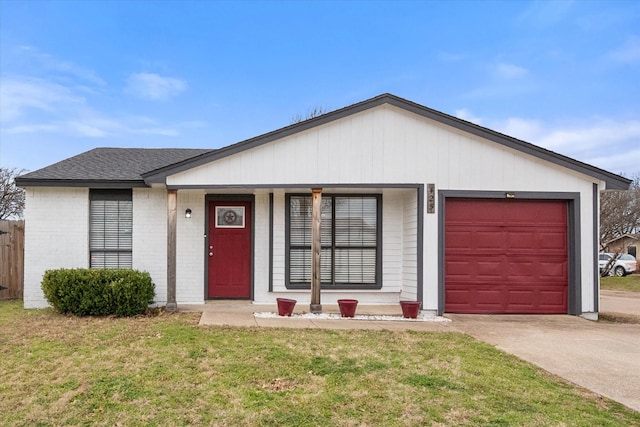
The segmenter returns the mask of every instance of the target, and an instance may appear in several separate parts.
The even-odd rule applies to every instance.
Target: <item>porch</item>
[[[178,304],[178,312],[202,312],[199,326],[215,325],[219,326],[260,327],[310,328],[325,329],[355,329],[438,331],[452,331],[451,323],[448,318],[434,316],[423,312],[418,319],[403,319],[400,305],[358,305],[355,318],[337,318],[340,314],[338,305],[328,304],[323,304],[323,315],[298,316],[309,312],[309,304],[296,304],[293,317],[277,316],[277,304],[256,304],[246,300],[212,300],[202,304]],[[275,313],[273,317],[256,316],[255,313]],[[387,319],[375,320],[377,316],[383,316]],[[358,318],[365,315],[367,319]]]

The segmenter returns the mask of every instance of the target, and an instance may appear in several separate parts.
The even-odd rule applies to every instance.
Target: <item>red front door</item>
[[[247,202],[234,202],[214,201],[209,203],[209,217],[208,278],[208,298],[251,298],[251,204]]]

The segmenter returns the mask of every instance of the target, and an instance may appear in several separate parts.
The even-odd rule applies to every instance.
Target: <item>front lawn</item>
[[[25,426],[69,425],[128,426],[148,425],[355,426],[491,425],[640,426],[640,415],[614,402],[564,382],[527,363],[460,333],[267,329],[196,326],[199,315],[191,313],[132,318],[81,318],[61,316],[50,310],[24,311],[20,302],[0,302],[0,425]]]
[[[640,292],[640,273],[638,272],[622,277],[610,276],[602,277],[600,281],[601,289],[610,290],[615,290],[635,292]]]

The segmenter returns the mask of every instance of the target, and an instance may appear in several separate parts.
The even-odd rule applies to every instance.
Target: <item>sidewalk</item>
[[[640,292],[632,292],[608,290],[601,290],[600,309],[601,312],[632,314],[640,316]]]
[[[179,306],[179,311],[196,311],[203,312],[199,325],[226,325],[230,326],[259,327],[309,328],[326,329],[368,329],[444,331],[451,330],[451,322],[445,318],[436,318],[440,321],[427,321],[402,318],[402,313],[400,306],[376,305],[372,306],[358,305],[355,319],[329,319],[325,316],[309,317],[295,317],[299,314],[309,313],[309,305],[296,305],[293,317],[266,317],[254,316],[254,313],[277,313],[277,305],[257,305],[247,301],[210,301],[205,305],[183,305]],[[368,316],[380,315],[385,316],[393,316],[395,320],[363,320],[356,318],[363,315]],[[337,305],[323,305],[323,313],[339,316],[339,309]]]

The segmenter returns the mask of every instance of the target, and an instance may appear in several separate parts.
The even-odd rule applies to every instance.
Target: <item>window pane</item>
[[[290,282],[298,284],[303,283],[310,283],[311,277],[311,249],[290,249],[290,269],[289,278]]]
[[[92,252],[90,266],[92,268],[102,268],[115,269],[132,268],[132,256],[131,252]]]
[[[95,268],[132,268],[132,231],[133,225],[132,200],[94,200],[90,201],[89,224],[90,267]]]
[[[311,198],[309,197],[295,196],[290,198],[290,244],[293,246],[311,246]]]
[[[312,207],[312,200],[311,196],[292,196],[290,199],[290,244],[293,246],[306,246],[311,247],[311,229]],[[321,244],[324,246],[331,246],[332,224],[331,220],[332,216],[332,202],[331,198],[323,198],[321,204]]]
[[[376,284],[376,249],[336,249],[335,256],[335,284]]]
[[[374,196],[322,196],[322,243],[321,278],[323,285],[376,285],[378,220],[378,198]],[[312,200],[311,196],[290,196],[289,201],[289,233],[290,237],[289,282],[293,284],[309,284],[311,280],[311,232]]]
[[[336,232],[336,246],[342,247],[347,246],[355,247],[370,246],[374,247],[377,243],[377,199],[374,197],[335,197],[336,210],[336,218],[335,222]]]
[[[311,284],[311,264],[312,262],[310,249],[290,249],[290,266],[289,281],[293,284]],[[321,252],[321,282],[331,283],[331,249],[323,249]]]

